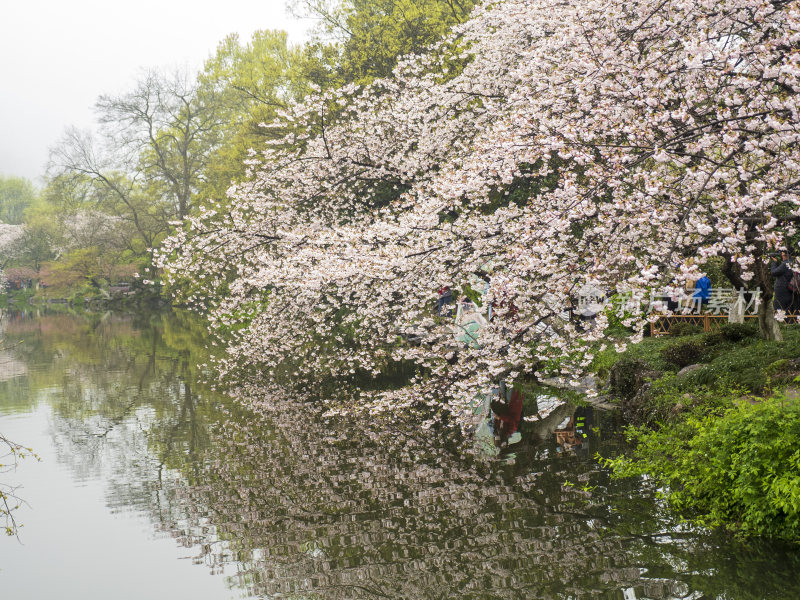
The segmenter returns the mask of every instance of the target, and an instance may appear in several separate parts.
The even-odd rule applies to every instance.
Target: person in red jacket
[[[493,402],[491,407],[494,414],[494,426],[495,438],[501,445],[507,441],[509,437],[519,429],[522,420],[523,402],[523,393],[519,390],[513,389],[511,393],[511,398],[507,403],[499,398]]]
[[[437,315],[442,316],[450,316],[453,309],[449,307],[453,302],[452,292],[449,286],[442,286],[438,291],[439,297],[437,303]],[[444,306],[448,306],[448,308],[443,312]]]

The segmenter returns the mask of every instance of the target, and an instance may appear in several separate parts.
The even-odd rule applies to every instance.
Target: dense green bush
[[[702,343],[707,347],[716,350],[718,345],[719,346],[726,343],[729,341],[723,334],[721,330],[717,330],[706,333],[702,337]]]
[[[754,325],[729,324],[709,333],[690,336],[650,338],[629,346],[624,354],[598,353],[594,364],[617,374],[617,386],[628,391],[643,381],[635,373],[650,373],[647,393],[637,395],[637,429],[630,429],[638,447],[631,456],[606,461],[618,475],[649,475],[664,489],[670,504],[687,518],[699,524],[728,527],[744,536],[771,536],[800,543],[800,402],[789,387],[786,397],[776,396],[774,391],[800,378],[800,325],[782,326],[784,342],[759,340]],[[703,367],[677,377],[676,367],[702,361]],[[763,402],[756,395],[769,396]]]
[[[688,340],[677,342],[667,345],[661,349],[661,354],[664,361],[675,365],[681,368],[701,361],[705,351],[704,345],[699,340]]]
[[[731,342],[739,342],[748,338],[755,337],[758,332],[757,328],[754,325],[742,323],[726,323],[720,327],[719,331],[724,339]]]
[[[709,333],[675,339],[671,335],[646,339],[637,344],[629,344],[625,353],[617,354],[612,346],[597,354],[590,368],[604,381],[617,363],[623,360],[644,362],[654,371],[666,374],[681,368],[680,364],[699,352],[695,362],[703,362],[704,368],[673,381],[669,381],[663,393],[672,394],[694,393],[698,386],[715,387],[733,385],[741,388],[750,393],[762,394],[765,388],[790,381],[800,373],[800,367],[791,362],[800,356],[800,325],[782,326],[784,342],[765,341],[758,338],[754,325],[729,324]],[[682,361],[677,350],[665,350],[684,343],[696,343],[702,345],[702,352],[695,348],[683,353]],[[739,332],[749,330],[754,334],[735,342],[729,338],[739,338]]]
[[[673,337],[683,337],[702,333],[703,329],[699,326],[688,322],[679,322],[669,327],[669,335]]]
[[[734,393],[729,395],[729,407],[716,414],[704,414],[700,411],[657,431],[629,430],[637,445],[633,456],[602,460],[618,476],[649,475],[665,488],[664,494],[670,505],[684,517],[698,524],[730,529],[744,536],[766,536],[800,543],[800,450],[796,441],[800,438],[800,400],[778,394],[755,404]]]
[[[648,363],[642,360],[629,358],[625,357],[615,363],[611,368],[609,372],[609,385],[612,395],[618,398],[629,398],[633,396],[645,382],[660,375],[652,369]]]

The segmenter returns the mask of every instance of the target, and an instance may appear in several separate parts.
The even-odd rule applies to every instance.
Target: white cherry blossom
[[[641,299],[664,285],[680,286],[711,257],[722,256],[736,265],[743,280],[766,284],[763,255],[793,234],[800,215],[800,105],[800,8],[796,2],[756,0],[583,0],[500,0],[479,5],[469,20],[427,55],[403,59],[392,78],[368,86],[318,92],[286,111],[281,124],[292,133],[251,155],[249,181],[230,187],[228,207],[201,210],[163,249],[161,260],[168,282],[193,281],[186,298],[207,311],[214,326],[234,333],[219,363],[221,378],[248,364],[265,380],[292,380],[300,393],[314,393],[331,376],[347,383],[391,370],[401,361],[419,369],[408,385],[385,392],[362,386],[357,407],[379,414],[422,405],[466,418],[476,394],[498,378],[527,375],[577,376],[587,365],[585,350],[602,336],[603,317],[594,329],[563,317],[578,288],[590,280],[608,290]],[[483,300],[495,310],[475,346],[454,342],[452,320],[433,316],[438,289],[447,284],[460,296],[476,275],[493,280]],[[623,316],[639,331],[648,323],[645,302],[628,302]]]

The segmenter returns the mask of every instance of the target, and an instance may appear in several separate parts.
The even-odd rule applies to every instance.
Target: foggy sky
[[[289,32],[291,42],[300,43],[311,22],[292,18],[285,7],[285,0],[139,0],[132,2],[101,0],[0,0],[0,175],[23,176],[40,186],[49,150],[67,126],[90,127],[93,121],[92,107],[99,94],[127,92],[146,68],[188,67],[196,71],[226,35],[236,32],[244,43],[256,29],[283,29]]]

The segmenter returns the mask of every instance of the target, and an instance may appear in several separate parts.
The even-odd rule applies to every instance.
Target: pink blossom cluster
[[[736,262],[743,281],[753,279],[765,248],[785,243],[800,216],[800,117],[800,5],[779,0],[503,0],[487,2],[427,55],[404,58],[391,79],[314,94],[287,111],[276,125],[292,132],[251,156],[249,180],[231,187],[227,204],[205,208],[168,242],[160,256],[168,281],[192,280],[198,283],[188,297],[209,314],[214,326],[234,333],[219,366],[223,376],[242,364],[257,365],[262,376],[312,383],[322,376],[378,375],[397,361],[416,363],[420,373],[399,390],[361,393],[358,405],[376,412],[404,411],[420,403],[458,416],[466,415],[477,392],[502,377],[511,382],[522,374],[574,377],[589,365],[601,340],[608,313],[589,326],[564,317],[577,289],[589,281],[607,290],[647,298],[651,289],[681,285],[701,272],[704,262],[717,255]],[[494,310],[475,347],[454,341],[452,321],[433,315],[438,289],[448,285],[458,296],[476,274],[492,282],[484,300]],[[640,332],[648,317],[642,309],[616,315]]]
[[[8,224],[0,222],[0,292],[5,286],[7,281],[3,269],[11,259],[17,255],[20,249],[19,243],[25,231],[25,227],[21,225]]]

